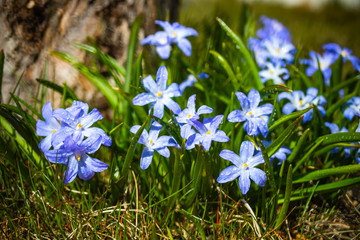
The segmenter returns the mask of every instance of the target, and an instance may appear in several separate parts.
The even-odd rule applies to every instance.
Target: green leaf
[[[307,174],[304,176],[298,179],[293,182],[294,184],[312,181],[324,178],[335,175],[345,175],[353,173],[360,172],[360,166],[359,164],[355,164],[353,165],[341,166],[339,167],[327,169],[318,170]]]
[[[292,166],[290,163],[287,174],[286,187],[283,205],[280,212],[277,220],[275,225],[275,229],[281,228],[280,227],[284,221],[287,215],[288,207],[289,207],[292,189]]]
[[[296,164],[293,170],[293,172],[294,172],[305,162],[316,149],[323,141],[323,139],[319,141],[312,145],[312,146],[306,153]]]
[[[243,42],[240,37],[235,34],[220,18],[216,18],[222,28],[234,42],[237,46],[240,51],[243,55],[246,61],[250,68],[250,69],[255,81],[255,85],[258,90],[262,89],[263,85],[261,81],[259,76],[257,67],[254,61],[251,56],[251,55],[246,46]]]
[[[260,90],[259,92],[262,98],[267,97],[265,96],[276,94],[282,92],[292,92],[292,90],[284,86],[278,85],[270,85],[272,86],[268,86]]]
[[[299,140],[295,146],[295,147],[292,152],[287,159],[288,162],[292,162],[297,156],[300,151],[310,132],[310,128],[309,128],[304,131],[304,132],[301,136]]]
[[[141,15],[137,16],[131,28],[130,38],[128,48],[127,58],[125,79],[124,90],[129,93],[130,86],[132,79],[132,66],[138,40],[138,36],[140,28],[142,23],[143,17],[142,13]]]
[[[329,107],[326,112],[326,116],[329,117],[333,114],[334,111],[335,113],[335,110],[339,109],[349,100],[356,95],[353,93],[351,94],[349,94],[345,96]]]
[[[65,87],[66,89],[67,94],[66,98],[74,100],[78,100],[78,99],[74,92],[69,88],[65,85],[62,87],[55,83],[44,79],[37,78],[36,81],[37,81],[41,84],[61,94],[63,94],[64,90]]]
[[[315,142],[323,141],[321,145],[322,146],[324,146],[337,143],[346,142],[356,142],[360,141],[360,133],[354,132],[347,132],[343,133],[339,132],[341,133],[337,133],[325,135],[318,138],[317,138]]]
[[[305,84],[307,88],[312,87],[313,85],[310,80],[306,75],[306,74],[299,70],[296,66],[292,65],[291,66],[291,67],[295,72],[299,74],[301,79],[302,79]]]
[[[337,85],[331,88],[330,89],[330,90],[326,98],[329,98],[327,97],[335,94],[337,95],[339,90],[343,89],[344,88],[353,83],[357,83],[360,79],[360,74],[344,82],[340,83]]]
[[[301,116],[292,123],[280,134],[278,138],[271,143],[266,149],[270,157],[271,156],[284,144],[284,143],[295,131],[299,125],[303,118],[303,116]]]
[[[214,58],[218,60],[220,63],[220,64],[224,69],[228,75],[232,82],[234,87],[238,85],[239,80],[236,77],[230,65],[226,59],[220,54],[217,52],[213,50],[210,50],[210,54],[214,56]]]
[[[283,116],[272,124],[269,128],[269,132],[273,130],[282,124],[290,120],[297,118],[301,116],[307,112],[314,107],[312,106],[309,107],[303,110],[299,111],[286,115]]]

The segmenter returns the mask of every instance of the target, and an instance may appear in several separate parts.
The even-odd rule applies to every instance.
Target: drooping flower
[[[212,113],[213,110],[209,107],[205,105],[201,106],[196,112],[195,104],[196,96],[195,94],[188,98],[187,108],[180,112],[176,118],[176,120],[180,125],[181,131],[180,131],[182,139],[188,139],[188,137],[194,134],[195,134],[195,132],[192,128],[192,122],[193,120],[197,120],[201,117],[198,116],[202,114]]]
[[[289,71],[285,68],[282,66],[281,62],[278,62],[278,63],[274,65],[274,64],[269,62],[269,63],[266,64],[266,69],[263,70],[259,72],[259,75],[261,79],[262,83],[264,83],[269,80],[273,80],[275,84],[279,84],[284,85],[284,83],[283,79],[285,80],[289,78]]]
[[[285,161],[287,157],[286,154],[291,154],[292,152],[290,148],[286,147],[281,147],[271,156],[270,156],[269,160],[273,165],[273,161],[276,157],[279,160],[278,165],[280,165]],[[272,143],[270,141],[262,141],[262,142],[266,148],[267,147]]]
[[[164,114],[164,105],[166,106],[176,114],[178,114],[181,110],[180,106],[174,101],[170,98],[181,96],[181,93],[179,89],[178,84],[173,83],[166,88],[168,77],[168,73],[166,67],[162,66],[158,69],[156,79],[156,83],[150,75],[143,79],[143,86],[148,92],[140,94],[134,97],[133,102],[134,105],[138,105],[142,106],[151,103],[154,108],[154,112],[153,115],[161,119]]]
[[[190,87],[194,85],[195,82],[197,82],[197,80],[195,76],[191,74],[189,74],[186,79],[187,80],[184,80],[179,86],[179,90],[180,88],[181,93],[183,93],[186,87]],[[198,78],[200,79],[207,78],[210,76],[208,74],[201,72],[203,73],[198,74]]]
[[[253,143],[249,141],[243,141],[240,147],[240,155],[238,155],[232,151],[228,150],[224,150],[220,152],[220,157],[224,158],[234,164],[226,168],[222,171],[216,181],[220,183],[225,183],[233,180],[237,178],[242,194],[246,194],[250,188],[251,183],[250,179],[254,181],[258,186],[264,187],[267,178],[265,172],[258,168],[254,167],[265,162],[261,152],[255,153],[255,148]]]
[[[360,117],[360,97],[354,97],[350,99],[345,105],[347,107],[344,112],[344,115],[347,119],[352,120],[354,116],[356,116]]]
[[[260,99],[260,95],[258,91],[253,89],[249,92],[248,97],[243,93],[239,91],[235,93],[240,103],[242,110],[235,110],[231,112],[228,116],[228,121],[233,122],[242,122],[246,121],[244,125],[244,129],[245,129],[248,135],[253,135],[257,136],[261,133],[265,138],[268,133],[268,118],[271,113],[273,108],[273,104],[265,104],[259,107]]]
[[[197,30],[183,26],[176,22],[172,24],[168,23],[170,22],[156,20],[155,23],[161,26],[165,30],[157,33],[153,35],[149,35],[149,36],[142,40],[141,44],[151,44],[156,46],[156,50],[161,58],[166,59],[170,56],[171,44],[173,43],[178,45],[178,46],[186,56],[191,56],[191,42],[185,37],[192,36],[198,36]]]
[[[312,105],[316,105],[322,116],[326,115],[325,114],[325,110],[323,106],[325,103],[326,105],[326,100],[322,95],[318,96],[317,97],[318,91],[316,88],[308,88],[306,97],[302,91],[294,91],[290,93],[284,92],[280,93],[278,96],[278,101],[279,101],[285,98],[291,101],[287,103],[283,106],[282,111],[286,116],[296,110],[298,111],[303,110],[311,106]],[[308,110],[304,115],[303,121],[304,123],[312,119],[313,113],[313,109]]]
[[[342,132],[348,132],[348,131],[344,126],[339,132],[339,128],[337,124],[333,123],[325,122],[325,126],[329,128],[332,134]],[[347,147],[344,147],[345,157],[346,158],[348,158],[349,157],[351,152],[351,148]],[[337,153],[339,151],[338,146],[330,151],[332,153]]]
[[[336,60],[336,56],[332,53],[328,52],[325,52],[322,57],[319,53],[315,53],[314,51],[310,51],[309,53],[310,59],[306,59],[302,60],[302,63],[309,66],[306,69],[306,75],[308,76],[312,76],[316,71],[320,70],[322,73],[324,77],[324,82],[326,86],[329,86],[330,82],[330,78],[332,73],[331,66]]]
[[[223,117],[223,115],[219,115],[213,118],[204,118],[203,123],[200,122],[196,120],[188,120],[192,122],[192,126],[193,126],[200,132],[194,134],[189,137],[187,141],[185,146],[187,150],[189,150],[195,147],[195,145],[202,145],[204,149],[204,150],[209,151],[212,141],[222,142],[226,142],[230,140],[229,139],[226,135],[224,131],[220,130],[218,130],[220,124],[221,124]]]
[[[335,58],[337,58],[340,56],[342,56],[344,63],[345,61],[349,61],[352,63],[355,70],[360,71],[360,59],[355,56],[351,55],[352,53],[352,51],[346,47],[342,48],[337,44],[333,43],[329,43],[324,45],[323,44],[323,49],[327,51],[328,52],[335,54]]]
[[[88,180],[92,178],[96,172],[102,172],[108,168],[107,164],[95,158],[91,158],[88,154],[92,154],[98,150],[102,142],[102,136],[98,135],[94,135],[96,136],[91,136],[80,142],[79,139],[75,139],[71,136],[67,136],[65,140],[63,145],[58,149],[49,150],[45,152],[45,155],[48,160],[53,163],[59,163],[67,165],[67,171],[63,174],[65,174],[65,183],[71,183],[75,179],[77,175],[84,180]],[[78,138],[81,135],[77,135]]]
[[[74,140],[75,139],[82,141],[86,137],[97,135],[101,136],[102,142],[100,142],[106,146],[111,146],[111,139],[102,129],[95,127],[91,127],[93,123],[103,118],[102,114],[95,108],[88,114],[89,108],[88,104],[78,101],[74,100],[72,106],[68,108],[64,109],[60,108],[53,111],[53,116],[61,122],[62,127],[55,132],[53,138],[52,145],[55,146],[61,145],[68,136],[72,136]]]
[[[53,111],[52,107],[51,102],[48,102],[43,106],[42,111],[42,115],[45,120],[46,121],[39,120],[37,121],[36,126],[36,134],[39,136],[44,136],[45,138],[40,142],[39,147],[43,152],[44,152],[50,149],[52,145],[52,140],[54,133],[60,129],[61,125],[53,115]],[[57,149],[61,146],[56,146]]]

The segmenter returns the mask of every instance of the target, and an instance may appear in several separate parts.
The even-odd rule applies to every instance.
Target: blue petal
[[[195,106],[196,94],[195,94],[191,96],[190,96],[187,103],[187,108],[188,108],[190,113],[195,113],[196,111]]]
[[[209,151],[210,147],[211,147],[212,139],[208,137],[203,137],[201,141],[201,145],[202,145],[205,151]]]
[[[225,183],[233,180],[240,176],[240,172],[241,173],[239,168],[233,165],[231,166],[230,166],[221,171],[221,172],[218,178],[217,177],[217,182],[221,183]]]
[[[69,161],[66,172],[64,173],[65,175],[65,180],[64,182],[65,184],[70,183],[76,178],[78,171],[78,162],[75,157],[76,156],[73,156],[69,158]]]
[[[254,109],[259,105],[261,98],[260,100],[260,95],[258,91],[254,89],[251,89],[248,95],[248,100],[250,104],[250,109]]]
[[[248,111],[249,107],[250,107],[249,104],[247,96],[244,93],[240,92],[236,92],[235,94],[237,97],[243,110],[244,111]]]
[[[290,102],[287,103],[283,106],[282,111],[285,115],[287,115],[293,112],[295,109],[294,105]]]
[[[265,162],[264,160],[261,152],[259,152],[254,156],[249,158],[247,162],[248,167],[251,168],[252,168],[260,164],[266,163]]]
[[[205,125],[200,122],[196,120],[190,120],[190,121],[194,127],[198,130],[201,135],[205,135],[206,134],[208,130],[205,126]]]
[[[89,167],[87,168],[94,172],[100,172],[104,171],[108,168],[108,164],[105,163],[97,159],[93,158],[90,157],[85,154],[83,156],[84,163]]]
[[[156,97],[153,94],[149,93],[142,93],[134,97],[133,102],[132,100],[133,105],[145,106],[143,105],[145,105],[156,101]]]
[[[167,89],[166,88],[168,78],[168,74],[167,70],[165,66],[160,66],[157,72],[156,78],[156,82],[160,91],[163,92]]]
[[[74,133],[75,130],[69,127],[62,127],[54,133],[53,134],[52,140],[52,144],[54,147],[62,145],[66,138],[70,136]]]
[[[102,141],[101,143],[106,146],[111,146],[112,142],[111,138],[101,129],[96,127],[92,127],[84,130],[83,133],[85,137],[89,137],[97,135],[100,135],[102,137]]]
[[[153,94],[157,94],[158,92],[158,87],[157,85],[151,76],[151,75],[148,76],[143,79],[143,85],[144,87],[147,91],[152,93]]]
[[[153,107],[154,107],[153,115],[161,119],[163,118],[164,112],[164,104],[162,102],[159,101],[155,102],[155,103]]]
[[[355,112],[352,108],[348,107],[350,108],[345,109],[344,113],[344,117],[350,120],[352,120],[355,114]]]
[[[166,44],[168,45],[156,46],[156,51],[161,58],[164,59],[168,59],[170,55],[170,52],[171,48],[170,44]]]
[[[247,163],[248,159],[250,159],[254,154],[254,152],[255,148],[253,143],[249,141],[243,141],[240,147],[240,158],[242,161],[242,163]]]
[[[100,148],[102,141],[102,136],[97,135],[86,138],[84,141],[82,141],[79,147],[83,150],[81,151],[91,154],[95,152]]]
[[[52,146],[51,143],[51,139],[52,135],[49,135],[41,141],[39,145],[39,148],[44,152],[48,151],[51,147]]]
[[[141,158],[140,165],[141,169],[145,170],[146,169],[148,168],[151,163],[153,156],[154,150],[150,149],[146,147],[145,147],[142,153]]]
[[[213,109],[205,105],[204,105],[200,107],[199,108],[197,112],[198,115],[204,114],[208,114],[213,112]]]
[[[163,147],[161,148],[155,149],[159,154],[166,158],[169,158],[170,156],[170,152],[168,148],[167,147]]]
[[[249,175],[252,180],[258,185],[262,187],[266,186],[265,185],[265,182],[267,178],[265,172],[257,168],[250,168],[249,171]]]
[[[80,120],[80,124],[81,124],[83,128],[87,128],[91,126],[94,123],[99,120],[103,119],[103,117],[101,113],[96,109],[93,109],[90,113],[86,115]]]
[[[181,92],[178,85],[179,84],[173,83],[172,84],[171,83],[165,91],[164,90],[164,95],[166,95],[166,96],[171,98],[172,97],[176,97],[181,96]]]
[[[218,116],[214,117],[210,124],[209,129],[207,129],[211,131],[209,132],[214,132],[218,129],[220,124],[221,124],[223,117],[223,115],[216,115]]]
[[[91,170],[87,162],[86,163],[84,162],[88,160],[83,158],[90,158],[90,157],[83,155],[81,160],[80,162],[79,160],[78,173],[79,178],[83,179],[84,180],[90,180],[94,175],[95,174],[94,171]]]
[[[51,102],[48,102],[44,104],[42,110],[42,115],[47,122],[50,118],[54,117],[53,116],[53,112]]]
[[[269,131],[268,127],[268,123],[262,118],[254,118],[255,122],[256,122],[257,126],[261,133],[264,137],[265,138],[266,138]]]
[[[227,137],[226,133],[220,130],[217,130],[215,134],[215,136],[213,136],[213,141],[222,142],[228,142],[230,140],[229,137]]]
[[[75,119],[75,118],[71,113],[64,109],[58,108],[60,109],[56,109],[53,113],[53,116],[61,122],[71,126],[74,123]]]
[[[178,40],[177,43],[178,46],[186,56],[191,56],[191,44],[189,40],[185,38],[182,38]]]
[[[152,44],[152,43],[154,36],[155,35],[150,35],[148,36],[142,40],[140,44],[142,45],[147,44]]]
[[[249,171],[243,170],[240,172],[240,176],[238,180],[239,182],[239,186],[241,190],[242,194],[246,194],[250,188],[250,184],[251,184],[249,176]]]
[[[195,130],[193,130],[191,125],[189,124],[184,124],[184,125],[180,127],[180,132],[181,136],[183,139],[187,139],[192,135],[196,133]]]
[[[239,110],[235,110],[233,111],[229,114],[227,118],[229,122],[242,122],[246,120],[245,115],[244,117],[243,111]]]
[[[189,150],[194,148],[196,144],[199,144],[201,139],[201,135],[197,133],[196,133],[192,135],[187,139],[185,146],[186,150]]]
[[[222,150],[219,155],[222,158],[231,162],[235,165],[239,167],[243,167],[242,166],[244,163],[239,156],[240,155],[235,154],[233,151],[227,150]]]
[[[181,109],[179,105],[173,100],[169,98],[167,98],[163,100],[163,102],[169,109],[173,111],[174,114],[179,114],[181,111]]]
[[[339,131],[339,126],[338,128],[337,124],[333,123],[325,122],[325,126],[329,128],[332,134],[334,133],[338,133]]]

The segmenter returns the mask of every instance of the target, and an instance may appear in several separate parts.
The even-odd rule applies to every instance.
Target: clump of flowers
[[[176,22],[172,24],[168,23],[170,22],[156,20],[155,23],[161,26],[164,30],[148,36],[140,42],[142,45],[146,44],[150,44],[156,46],[156,51],[162,59],[168,59],[170,55],[171,48],[171,44],[176,44],[182,51],[186,56],[191,56],[191,42],[185,37],[194,36],[198,36],[197,31],[192,28],[185,27]]]
[[[64,175],[65,183],[69,183],[73,181],[77,175],[84,180],[88,180],[94,176],[95,172],[100,172],[107,169],[108,165],[95,158],[91,158],[88,154],[92,154],[98,150],[102,144],[106,146],[111,146],[112,141],[101,128],[91,127],[92,124],[103,118],[100,112],[95,108],[89,113],[89,106],[85,103],[78,101],[74,101],[71,107],[65,109],[59,108],[53,112],[51,102],[45,103],[42,109],[42,114],[45,120],[38,120],[36,126],[36,131],[37,135],[46,137],[39,143],[39,148],[43,151],[46,158],[53,163],[60,163],[68,166]]]
[[[296,110],[298,111],[303,110],[311,106],[312,105],[316,105],[322,116],[326,115],[325,114],[325,110],[323,106],[325,103],[326,105],[326,100],[322,95],[318,96],[317,97],[318,91],[316,88],[308,88],[306,97],[302,91],[294,91],[290,93],[284,92],[283,92],[278,95],[278,99],[279,103],[284,98],[289,100],[290,102],[287,103],[283,106],[282,111],[286,116]],[[304,115],[303,121],[304,123],[312,119],[313,113],[313,109],[308,110]]]

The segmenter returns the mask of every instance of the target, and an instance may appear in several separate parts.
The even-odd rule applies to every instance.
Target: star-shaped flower
[[[289,72],[286,68],[281,65],[284,65],[280,62],[277,62],[274,66],[274,64],[269,62],[269,63],[266,64],[266,69],[263,70],[259,72],[259,75],[261,79],[262,83],[264,83],[269,80],[273,80],[275,84],[285,85],[284,84],[283,78],[285,80],[289,78]]]
[[[322,95],[318,96],[317,97],[318,91],[316,88],[308,88],[306,97],[302,91],[294,91],[290,93],[284,92],[280,93],[278,96],[278,101],[279,101],[285,98],[291,101],[287,103],[283,106],[282,111],[285,115],[287,115],[291,113],[295,110],[299,111],[307,108],[311,106],[312,105],[316,105],[322,116],[326,115],[325,114],[325,110],[323,106],[325,103],[326,105],[326,100]],[[313,109],[308,110],[304,115],[303,121],[304,123],[312,119],[313,111]]]
[[[201,117],[198,116],[202,114],[212,113],[213,110],[209,107],[205,105],[201,106],[196,112],[195,104],[196,96],[195,94],[188,98],[187,108],[180,112],[176,118],[176,121],[180,124],[181,130],[181,137],[184,139],[188,139],[188,137],[194,134],[195,134],[195,132],[192,128],[192,121],[197,120]]]
[[[223,115],[219,115],[213,118],[204,118],[203,123],[200,122],[196,120],[189,120],[192,122],[192,126],[193,126],[200,132],[194,134],[189,137],[187,141],[185,146],[187,150],[189,150],[195,147],[195,145],[202,145],[204,149],[204,150],[209,151],[212,141],[222,142],[226,142],[230,140],[222,130],[217,130],[222,121],[223,117]]]
[[[137,95],[133,100],[133,104],[142,106],[151,103],[154,108],[154,116],[155,116],[161,119],[164,114],[164,105],[166,106],[176,114],[178,114],[181,110],[180,106],[174,101],[170,98],[181,96],[181,93],[179,89],[178,84],[173,83],[166,88],[168,77],[168,73],[166,67],[162,66],[158,69],[156,79],[156,83],[150,75],[143,79],[143,86],[148,92]]]
[[[345,61],[349,61],[352,63],[355,70],[360,71],[360,59],[355,56],[351,55],[352,53],[352,51],[346,47],[342,48],[337,44],[333,43],[329,43],[324,45],[323,44],[323,49],[327,51],[328,52],[335,54],[335,58],[337,58],[340,56],[342,56],[344,63]]]
[[[246,121],[244,125],[244,129],[245,129],[248,135],[253,135],[257,136],[260,132],[265,138],[268,133],[268,120],[269,116],[272,112],[273,106],[272,104],[265,104],[259,107],[260,99],[260,95],[258,91],[253,89],[249,92],[248,97],[243,93],[239,91],[235,93],[240,103],[242,110],[235,110],[231,112],[228,116],[228,121],[233,122],[242,122]]]
[[[162,127],[159,123],[153,122],[150,129],[149,133],[144,129],[139,139],[138,143],[145,145],[141,156],[140,167],[144,170],[148,168],[151,162],[153,157],[154,151],[157,151],[161,155],[167,158],[171,157],[170,156],[170,150],[166,147],[170,146],[174,147],[178,147],[178,145],[172,137],[168,136],[159,136],[160,131]],[[135,125],[129,130],[134,134],[138,131],[141,126],[139,125]]]
[[[251,183],[250,179],[254,181],[258,186],[264,187],[267,178],[265,172],[255,167],[260,164],[265,163],[261,152],[255,153],[255,148],[253,143],[249,141],[243,141],[240,147],[240,155],[238,155],[232,151],[228,150],[224,150],[220,152],[220,157],[224,158],[234,164],[226,168],[222,171],[216,181],[220,183],[225,183],[233,180],[237,178],[242,194],[246,194],[250,188]]]
[[[353,97],[344,105],[347,106],[347,107],[344,112],[344,115],[347,119],[352,120],[354,116],[356,116],[360,117],[360,97]]]

